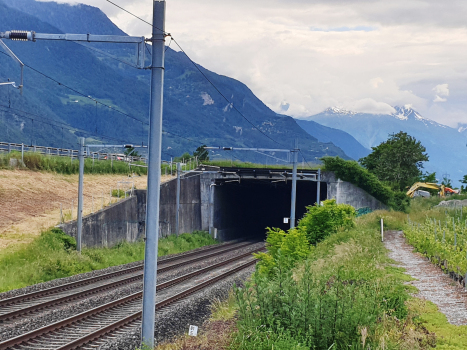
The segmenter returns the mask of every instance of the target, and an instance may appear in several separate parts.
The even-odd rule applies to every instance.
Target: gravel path
[[[440,311],[445,314],[449,322],[454,325],[467,325],[467,292],[456,282],[447,275],[438,267],[432,264],[427,258],[420,254],[413,251],[414,249],[411,245],[407,244],[402,231],[387,231],[385,234],[385,247],[390,250],[389,257],[398,262],[398,266],[405,268],[407,274],[416,279],[415,281],[408,282],[420,291],[415,296],[432,302],[437,305]]]

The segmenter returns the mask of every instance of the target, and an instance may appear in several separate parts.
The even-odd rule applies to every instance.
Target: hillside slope
[[[149,71],[136,69],[72,42],[6,42],[10,47],[24,63],[67,85],[112,107],[112,109],[95,103],[27,68],[25,72],[25,87],[23,96],[9,88],[0,89],[0,99],[15,109],[0,107],[0,139],[4,141],[33,143],[54,146],[74,146],[76,136],[85,136],[91,139],[102,139],[135,144],[147,143],[147,125],[149,105]],[[226,146],[249,147],[287,148],[292,147],[296,137],[307,160],[314,160],[325,155],[337,155],[348,158],[342,150],[331,144],[324,144],[308,134],[290,117],[277,115],[258,99],[248,87],[238,81],[212,72],[202,67],[198,67],[222,92],[233,104],[226,102],[200,73],[186,56],[169,48],[166,53],[164,108],[164,122],[163,155],[165,159],[178,155],[187,150],[192,151],[202,144]],[[0,0],[0,31],[15,29],[31,29],[37,32],[59,33],[66,32],[123,34],[99,9],[85,5],[75,6],[30,0]],[[132,60],[135,47],[128,44],[85,44],[108,51],[127,61]],[[8,56],[0,55],[0,81],[10,78],[16,82],[19,77],[19,70]],[[67,131],[67,127],[53,127],[43,123],[39,118],[23,113],[18,110],[39,114],[82,130]],[[234,156],[254,161],[265,159],[261,156],[244,152]],[[116,113],[116,108],[132,117]],[[245,118],[235,111],[233,106],[242,112]]]
[[[344,131],[330,127],[325,126],[311,120],[302,120],[296,119],[297,124],[312,136],[316,138],[321,142],[330,142],[343,150],[349,156],[355,160],[357,160],[368,155],[371,151],[363,146],[352,136],[348,133]]]

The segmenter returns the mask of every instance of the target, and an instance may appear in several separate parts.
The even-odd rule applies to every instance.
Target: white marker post
[[[381,239],[382,243],[384,241],[384,237],[383,224],[383,218],[380,219],[381,227]]]

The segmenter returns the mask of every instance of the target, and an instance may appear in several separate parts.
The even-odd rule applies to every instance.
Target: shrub
[[[351,183],[361,188],[386,205],[390,205],[393,198],[393,192],[390,187],[384,184],[373,174],[361,166],[355,161],[347,161],[337,157],[324,157],[320,159],[323,161],[325,170],[334,172],[338,178]]]
[[[258,273],[262,275],[273,276],[278,273],[277,269],[278,267],[288,269],[293,268],[297,262],[305,259],[310,254],[310,246],[303,230],[301,229],[292,229],[286,232],[277,228],[267,228],[267,234],[266,245],[268,249],[267,253],[259,252],[261,253],[253,254],[260,260],[257,265]]]
[[[352,206],[345,204],[336,204],[335,200],[327,200],[322,202],[322,206],[307,206],[307,212],[300,221],[298,227],[304,231],[309,243],[315,245],[331,234],[336,232],[340,228],[349,228],[353,227],[356,214],[355,210]]]

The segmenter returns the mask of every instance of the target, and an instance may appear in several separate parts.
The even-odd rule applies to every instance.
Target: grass
[[[209,166],[227,167],[248,168],[257,168],[278,169],[292,169],[292,164],[285,163],[278,165],[271,165],[254,163],[237,161],[223,160],[213,160],[209,161],[203,161],[202,164]],[[310,169],[308,164],[303,168],[301,161],[297,165],[297,169]],[[317,170],[321,166],[318,164],[312,164],[312,169]]]
[[[29,152],[25,152],[23,158],[25,167],[30,170],[41,171],[48,171],[60,174],[79,174],[79,161],[68,157],[44,155],[39,153]],[[128,163],[124,161],[98,160],[89,158],[85,158],[84,171],[85,174],[125,174],[125,175],[134,173],[138,175],[143,175],[147,174],[147,168],[141,167],[132,167],[130,168]],[[21,153],[15,151],[10,153],[0,155],[0,168],[8,169],[9,167],[10,158],[21,159]],[[143,165],[145,163],[135,162],[135,164]]]
[[[277,349],[369,349],[382,350],[429,349],[433,348],[458,350],[467,348],[466,326],[454,326],[448,323],[445,316],[439,312],[435,304],[409,296],[417,290],[405,283],[413,279],[404,273],[403,269],[394,266],[380,240],[379,231],[379,218],[384,217],[385,230],[399,230],[405,227],[406,214],[398,212],[379,210],[357,218],[355,228],[337,232],[316,245],[306,260],[300,263],[291,271],[278,271],[274,278],[262,279],[256,272],[251,282],[243,289],[236,290],[240,317],[236,329],[232,328],[233,335],[231,349]]]
[[[408,303],[409,307],[418,314],[418,322],[424,326],[429,332],[436,335],[436,349],[445,350],[456,350],[467,349],[467,326],[457,326],[450,324],[447,320],[446,316],[439,311],[436,305],[428,301],[413,298]]]
[[[144,242],[129,243],[123,242],[111,248],[84,248],[81,255],[75,251],[76,244],[75,240],[57,229],[52,229],[43,233],[29,244],[23,246],[12,252],[0,252],[0,292],[11,290],[42,282],[117,265],[138,261],[144,259]],[[178,253],[217,243],[207,232],[195,232],[191,234],[183,234],[177,237],[173,235],[159,240],[159,249],[158,256]]]

